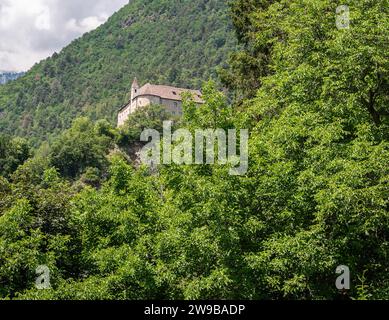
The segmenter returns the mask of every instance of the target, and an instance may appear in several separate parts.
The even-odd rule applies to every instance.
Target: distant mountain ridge
[[[59,53],[37,64],[22,78],[0,87],[0,132],[27,137],[37,145],[44,141],[50,140],[68,127],[77,116],[89,116],[92,120],[105,118],[115,124],[119,108],[128,101],[132,81],[136,76],[141,83],[151,83],[196,89],[200,89],[203,81],[215,76],[217,68],[225,63],[230,53],[236,49],[237,43],[229,14],[228,2],[224,0],[133,0],[112,16],[104,25],[74,41]]]
[[[25,74],[25,72],[19,72],[1,71],[0,69],[0,85],[3,85],[10,81],[16,80],[17,79]]]

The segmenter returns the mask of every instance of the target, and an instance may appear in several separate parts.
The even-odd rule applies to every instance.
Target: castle
[[[197,90],[193,90],[161,85],[153,85],[148,83],[141,87],[139,87],[137,79],[135,78],[132,84],[131,91],[131,98],[129,102],[119,110],[118,119],[118,126],[122,126],[128,118],[130,114],[134,112],[138,109],[153,104],[162,105],[169,112],[173,115],[182,116],[182,94],[187,93],[191,94],[192,98],[196,103],[201,104],[203,103],[201,91]]]

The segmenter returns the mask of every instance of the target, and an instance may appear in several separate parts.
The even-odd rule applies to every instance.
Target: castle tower
[[[134,98],[135,98],[137,94],[139,89],[139,85],[136,77],[135,77],[131,87],[131,103],[132,103]]]

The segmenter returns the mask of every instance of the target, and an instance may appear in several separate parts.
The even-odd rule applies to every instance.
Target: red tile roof
[[[141,96],[148,95],[157,96],[163,98],[161,99],[166,99],[178,101],[183,101],[182,94],[185,93],[190,93],[194,101],[198,103],[203,103],[201,91],[174,87],[170,86],[160,85],[153,85],[148,83],[136,91],[135,98]]]

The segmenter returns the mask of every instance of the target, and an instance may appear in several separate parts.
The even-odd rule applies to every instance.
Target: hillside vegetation
[[[149,81],[158,84],[169,84],[200,89],[202,81],[215,76],[216,67],[225,63],[228,55],[236,46],[232,25],[229,21],[226,1],[222,0],[158,0],[151,1],[133,0],[108,20],[104,25],[76,40],[59,53],[33,67],[23,78],[0,88],[0,133],[8,133],[30,138],[36,144],[51,138],[70,126],[71,122],[78,116],[86,115],[93,119],[105,118],[114,123],[116,119],[118,109],[128,100],[131,83],[135,75],[142,83]]]
[[[364,299],[389,299],[389,128],[388,87],[389,81],[387,0],[364,1],[349,0],[351,24],[349,29],[337,29],[335,23],[336,3],[332,0],[281,0],[275,1],[233,0],[232,5],[232,20],[242,47],[234,55],[222,78],[234,94],[234,104],[210,81],[203,86],[204,104],[198,107],[191,101],[185,101],[183,117],[174,127],[189,129],[249,129],[249,169],[244,176],[229,175],[229,165],[159,165],[151,168],[137,165],[123,151],[137,141],[144,127],[161,129],[161,121],[169,117],[160,106],[150,106],[133,113],[124,128],[117,129],[105,120],[93,121],[85,117],[78,118],[50,144],[44,144],[32,155],[24,139],[4,135],[0,142],[0,299],[289,299],[316,300],[341,298]],[[49,268],[51,289],[39,290],[35,287],[36,269],[40,264]],[[351,288],[340,292],[335,286],[337,266],[349,267]],[[139,8],[163,6],[171,1],[151,1]],[[100,83],[96,95],[103,95],[107,87]],[[167,47],[163,54],[167,60],[173,47]]]

